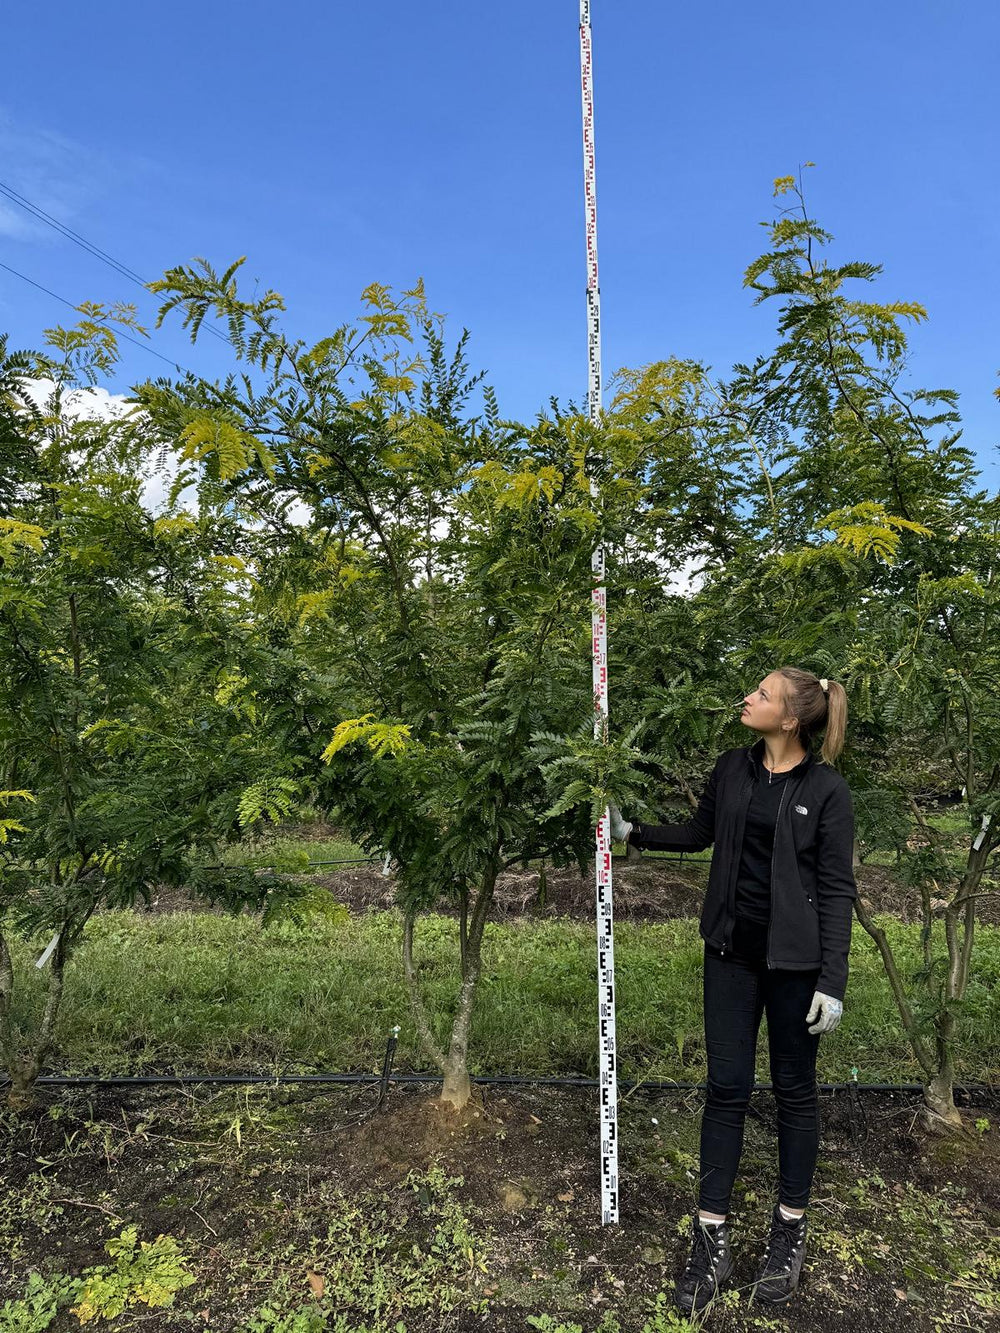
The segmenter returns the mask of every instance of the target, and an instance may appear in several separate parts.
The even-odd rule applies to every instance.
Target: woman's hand
[[[808,1031],[813,1034],[826,1034],[832,1032],[840,1022],[843,1011],[843,1005],[841,1001],[818,991],[814,993],[811,1006],[805,1020],[809,1024],[820,1017],[814,1025],[809,1027]]]
[[[624,820],[619,809],[614,803],[609,803],[611,837],[615,841],[626,843],[633,827],[632,823]]]

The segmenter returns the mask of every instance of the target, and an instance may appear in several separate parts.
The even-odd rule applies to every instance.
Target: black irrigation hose
[[[389,1083],[418,1084],[442,1082],[442,1075],[432,1073],[389,1073],[385,1067],[382,1073],[327,1073],[292,1075],[220,1074],[203,1073],[175,1075],[115,1076],[39,1076],[35,1085],[60,1087],[83,1086],[183,1086],[200,1083],[242,1085],[332,1084],[347,1085],[377,1084],[384,1087]],[[582,1076],[544,1076],[496,1075],[492,1076],[472,1076],[472,1082],[485,1086],[531,1087],[536,1086],[594,1088],[599,1087],[599,1079]],[[921,1083],[866,1083],[851,1081],[838,1083],[818,1083],[820,1091],[837,1091],[847,1089],[876,1092],[923,1092]],[[657,1092],[705,1090],[708,1083],[661,1080],[619,1080],[618,1087],[623,1090],[644,1090]],[[956,1091],[969,1092],[995,1091],[993,1084],[955,1084]],[[752,1089],[768,1091],[774,1089],[771,1082],[755,1082]],[[10,1080],[4,1077],[0,1082],[1,1089]]]
[[[710,865],[711,858],[696,857],[686,853],[672,854],[656,853],[646,858],[651,863],[666,862],[675,862],[694,865]],[[308,863],[307,869],[338,865],[363,864],[379,863],[385,859],[380,856],[330,860]],[[612,858],[615,863],[635,860],[625,855],[617,855]],[[274,865],[260,865],[251,868],[258,870],[274,869]],[[231,868],[223,864],[212,868],[224,869]]]
[[[328,861],[312,862],[308,862],[308,869],[334,865],[369,864],[375,864],[385,859],[381,857],[365,857],[361,858],[341,859]]]
[[[370,857],[340,859],[307,863],[306,869],[335,865],[365,864],[376,863],[385,859],[380,856]],[[257,871],[272,870],[276,868],[273,864],[248,867]],[[237,867],[224,865],[206,867],[212,869],[232,869]],[[293,871],[288,873],[298,873]]]

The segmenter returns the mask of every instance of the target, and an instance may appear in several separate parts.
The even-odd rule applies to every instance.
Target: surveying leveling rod
[[[617,1084],[611,843],[609,811],[605,808],[596,829],[596,888],[601,1142],[600,1153],[603,1225],[618,1224]],[[588,344],[589,375],[588,380],[589,417],[595,426],[600,422],[602,399],[600,329],[592,69],[592,46],[589,0],[580,0],[580,34],[587,275]],[[603,545],[598,544],[592,555],[592,643],[595,739],[607,740],[608,705],[606,597]],[[597,498],[597,485],[590,480],[591,496]]]

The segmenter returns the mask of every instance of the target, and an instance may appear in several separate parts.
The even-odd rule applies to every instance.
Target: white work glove
[[[614,803],[610,803],[608,808],[610,816],[610,830],[613,841],[626,842],[633,828],[633,823],[624,820],[619,809]]]
[[[843,1005],[841,1001],[818,991],[814,993],[811,1006],[805,1020],[808,1024],[819,1018],[814,1025],[809,1027],[808,1031],[813,1034],[826,1034],[832,1032],[840,1022],[843,1012]]]

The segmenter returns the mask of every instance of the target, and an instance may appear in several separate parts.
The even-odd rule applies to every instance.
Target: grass
[[[251,840],[226,847],[221,860],[224,865],[258,868],[271,868],[282,871],[308,874],[334,870],[335,866],[322,863],[358,860],[369,856],[360,846],[345,838],[309,838],[281,835]]]
[[[284,922],[265,932],[254,918],[188,914],[150,916],[110,911],[89,921],[84,944],[68,967],[54,1066],[66,1072],[138,1072],[161,1070],[232,1069],[297,1072],[380,1068],[388,1029],[401,1025],[398,1067],[427,1068],[415,1040],[401,971],[399,919],[395,912],[372,912],[337,925],[319,921],[303,928]],[[596,1073],[593,927],[564,919],[489,925],[484,946],[484,972],[472,1043],[474,1072],[537,1074]],[[653,924],[619,923],[616,934],[620,1076],[696,1080],[705,1077],[701,999],[702,943],[691,918]],[[855,1066],[861,1082],[919,1081],[876,948],[856,925],[843,1023],[819,1048],[819,1081],[848,1081]],[[1000,1076],[1000,929],[979,926],[973,975],[961,1019],[957,1049],[959,1078],[994,1081]],[[421,922],[417,945],[425,992],[442,1036],[457,986],[457,932],[454,920],[430,915]],[[33,951],[18,942],[14,1023],[34,1026],[41,1015],[44,979],[31,965]],[[905,975],[920,965],[918,927],[880,916]],[[768,1080],[766,1029],[762,1027],[757,1077]]]
[[[965,804],[942,809],[925,811],[925,815],[928,825],[944,839],[941,849],[952,871],[958,876],[964,875],[971,846],[978,828],[971,819]],[[895,852],[887,850],[865,852],[864,864],[893,868],[899,863]]]

